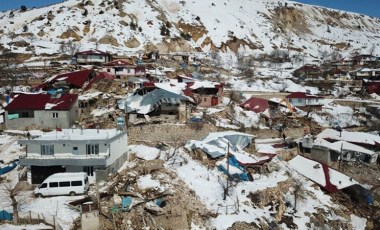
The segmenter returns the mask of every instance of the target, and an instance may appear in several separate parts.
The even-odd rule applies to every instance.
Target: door
[[[218,97],[212,97],[211,100],[211,106],[215,106],[218,105]]]
[[[32,184],[40,184],[48,177],[53,174],[62,172],[66,172],[66,169],[61,166],[31,166],[31,177]]]

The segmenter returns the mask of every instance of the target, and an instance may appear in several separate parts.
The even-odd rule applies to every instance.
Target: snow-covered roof
[[[297,156],[288,162],[288,164],[299,173],[323,187],[330,192],[334,192],[341,189],[351,186],[359,183],[351,178],[335,170],[330,168],[326,165],[320,163],[316,161],[300,156]]]
[[[62,131],[53,131],[45,133],[36,138],[27,141],[35,141],[56,140],[106,140],[114,137],[121,133],[121,132],[115,129],[62,129]]]
[[[200,149],[209,155],[213,158],[217,158],[226,155],[228,143],[230,146],[230,153],[236,156],[238,161],[242,160],[242,162],[247,163],[248,158],[245,158],[248,156],[243,156],[238,152],[248,146],[252,142],[253,135],[232,131],[228,131],[224,132],[217,132],[211,133],[200,141],[194,140],[190,140],[184,147],[190,150],[197,148]],[[254,163],[253,162],[248,163]]]
[[[340,140],[349,142],[354,143],[358,143],[370,145],[380,145],[380,136],[375,135],[362,132],[354,132],[342,131],[341,134],[337,130],[331,129],[326,129],[316,136],[319,138],[334,140]]]
[[[341,150],[345,150],[358,152],[363,153],[370,155],[372,155],[376,154],[375,152],[367,149],[363,147],[350,143],[346,141],[337,141],[333,143],[331,143],[323,139],[319,138],[317,138],[314,142],[315,145],[323,146],[335,151],[340,152]]]
[[[138,95],[140,94],[133,95],[127,98],[126,103],[127,106],[126,111],[127,113],[131,112],[135,112],[141,114],[147,114],[151,112],[161,104],[165,102],[174,104],[178,103],[182,100],[186,100],[193,101],[191,98],[181,94],[174,88],[170,91],[158,88],[144,95]]]

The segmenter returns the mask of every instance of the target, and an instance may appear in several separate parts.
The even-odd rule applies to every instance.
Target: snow
[[[351,222],[353,229],[358,230],[365,230],[366,228],[366,224],[367,220],[364,218],[359,217],[353,214],[350,215],[351,221]]]
[[[210,211],[219,213],[217,217],[212,219],[212,226],[216,229],[226,229],[234,223],[238,221],[244,221],[248,223],[255,222],[258,224],[258,218],[266,218],[270,219],[271,213],[268,208],[258,209],[251,205],[249,199],[246,195],[251,192],[253,193],[260,190],[277,186],[278,183],[287,179],[283,170],[275,171],[267,176],[263,175],[259,178],[252,182],[239,182],[235,188],[230,188],[229,196],[227,196],[226,200],[223,200],[223,183],[225,180],[224,174],[216,169],[210,169],[195,161],[187,155],[181,150],[179,157],[186,160],[187,164],[182,164],[182,166],[174,166],[169,163],[167,166],[174,170],[177,174],[197,195]],[[240,205],[240,212],[235,213],[236,209],[233,206],[238,198]],[[226,214],[226,205],[231,205],[228,209]],[[242,190],[245,190],[245,195],[241,193]]]
[[[317,138],[340,140],[355,143],[361,143],[371,145],[375,145],[376,143],[380,143],[380,136],[366,133],[362,132],[350,132],[343,130],[341,133],[333,129],[326,129],[316,136],[318,137]]]
[[[58,225],[62,227],[63,230],[67,230],[71,229],[73,225],[73,221],[81,215],[75,210],[68,208],[66,204],[72,201],[83,198],[83,196],[77,196],[73,197],[65,196],[55,196],[57,197],[41,198],[33,199],[28,202],[21,207],[21,212],[27,212],[32,211],[30,212],[36,213],[43,214],[44,217],[50,220],[49,222],[53,224],[53,216],[55,216],[56,221]]]
[[[26,230],[24,229],[33,230],[38,230],[43,229],[45,230],[49,229],[53,229],[53,227],[46,225],[42,223],[34,225],[28,225],[22,224],[24,225],[18,225],[6,224],[0,225],[0,229],[9,230]]]
[[[103,109],[97,108],[99,109],[95,109],[91,111],[91,115],[95,117],[98,117],[103,115],[105,114],[112,113],[116,110],[113,108]]]
[[[137,181],[139,188],[143,189],[154,188],[159,188],[160,186],[160,182],[157,180],[152,179],[152,175],[151,174],[147,174],[149,175],[140,176],[138,180]]]
[[[121,132],[115,129],[76,129],[72,128],[74,129],[62,129],[62,131],[53,131],[41,134],[39,137],[32,139],[35,140],[106,140],[116,136],[117,135]]]
[[[101,92],[94,92],[90,93],[87,93],[79,96],[78,99],[81,101],[86,101],[90,100],[94,98],[97,98],[98,96],[104,94]]]
[[[136,157],[141,159],[148,160],[152,160],[157,159],[160,155],[160,150],[156,148],[143,145],[130,145],[127,147],[127,151],[131,153],[136,153]]]

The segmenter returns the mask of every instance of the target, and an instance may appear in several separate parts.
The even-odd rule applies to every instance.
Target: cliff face
[[[224,0],[220,1],[206,0],[180,1],[176,0],[69,0],[62,3],[36,9],[30,9],[24,12],[17,10],[0,13],[0,49],[10,49],[15,52],[48,53],[55,53],[60,52],[60,44],[70,41],[80,44],[81,49],[98,48],[121,53],[130,51],[147,50],[158,50],[162,52],[185,51],[194,51],[251,52],[269,52],[276,48],[308,53],[312,56],[318,56],[321,51],[333,52],[334,50],[350,53],[354,52],[379,54],[380,26],[380,19],[362,15],[313,6],[305,5],[289,1],[267,0]]]

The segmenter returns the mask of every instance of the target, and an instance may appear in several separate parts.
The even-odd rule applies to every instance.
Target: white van
[[[50,176],[44,180],[44,182],[39,185],[34,191],[35,195],[39,197],[46,196],[64,195],[68,195],[73,196],[79,194],[83,194],[87,192],[89,188],[89,183],[87,173],[83,172],[76,173],[57,173]]]

